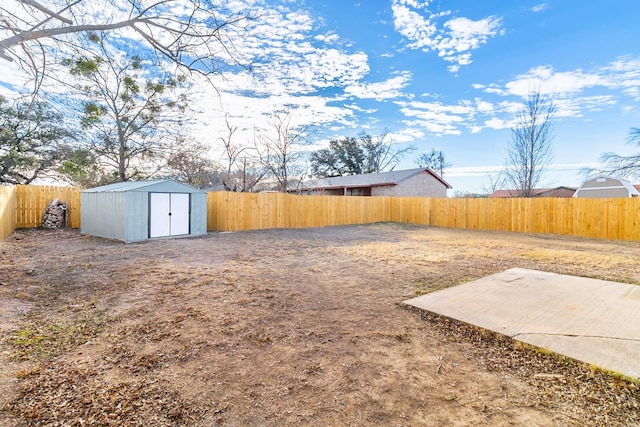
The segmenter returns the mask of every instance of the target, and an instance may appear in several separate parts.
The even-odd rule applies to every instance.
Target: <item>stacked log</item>
[[[67,203],[56,198],[49,203],[45,209],[42,219],[41,224],[43,228],[62,228],[66,227],[66,223],[67,217],[66,213],[68,208]]]

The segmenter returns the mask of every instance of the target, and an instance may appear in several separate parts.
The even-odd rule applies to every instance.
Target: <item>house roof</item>
[[[314,179],[303,183],[301,190],[325,189],[334,188],[354,188],[395,185],[408,178],[417,174],[425,172],[430,174],[448,188],[453,188],[445,180],[428,168],[417,168],[415,169],[401,170],[395,171],[365,174]]]
[[[172,192],[187,192],[191,193],[196,192],[203,192],[194,187],[172,180],[148,180],[144,181],[132,181],[120,182],[84,190],[82,192],[88,193],[109,192],[117,192],[138,191],[147,189],[150,190]]]
[[[577,189],[573,187],[560,186],[553,188],[542,188],[532,189],[531,193],[531,197],[572,197],[576,190]],[[521,191],[513,189],[509,189],[505,190],[497,190],[488,196],[491,198],[506,198],[515,197],[513,198],[521,197]]]

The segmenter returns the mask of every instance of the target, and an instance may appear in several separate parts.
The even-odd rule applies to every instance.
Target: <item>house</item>
[[[314,195],[375,196],[402,196],[425,197],[447,197],[447,190],[453,188],[444,179],[428,168],[418,168],[405,170],[325,178],[311,180],[303,183],[299,189],[294,191],[300,194]]]
[[[582,183],[575,193],[574,197],[587,198],[619,198],[640,197],[640,189],[636,186],[632,185],[629,181],[619,178],[614,177],[600,176],[588,180]]]
[[[532,189],[530,197],[538,197],[542,198],[546,197],[563,198],[568,198],[573,197],[576,190],[577,189],[573,187],[560,186],[553,188],[542,188]],[[521,190],[516,190],[511,189],[507,190],[497,190],[488,196],[490,198],[512,198],[524,197]]]
[[[190,236],[203,235],[207,233],[207,193],[185,184],[170,180],[158,180],[156,181],[141,181],[121,182],[85,190],[80,193],[81,209],[81,233],[124,241],[126,243],[142,241],[157,237]]]

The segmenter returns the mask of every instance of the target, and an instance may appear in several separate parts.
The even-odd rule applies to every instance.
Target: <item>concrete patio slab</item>
[[[640,286],[524,269],[515,268],[471,282],[408,300],[404,304],[496,332],[526,343],[590,364],[634,378],[640,378]]]

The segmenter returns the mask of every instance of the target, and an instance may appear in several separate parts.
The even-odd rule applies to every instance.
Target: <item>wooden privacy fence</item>
[[[298,196],[280,193],[249,193],[213,192],[208,194],[208,231],[244,230],[278,228],[299,228],[382,222],[400,222],[454,228],[568,235],[605,239],[640,240],[640,198],[608,199],[550,198],[462,199],[399,197]],[[47,186],[0,186],[0,238],[7,237],[15,228],[38,227],[46,205],[56,197],[67,202],[69,227],[80,228],[80,190],[76,188]]]
[[[16,226],[16,190],[15,186],[0,186],[0,240],[5,238],[15,230]]]
[[[277,228],[294,228],[352,224],[360,224],[389,221],[455,228],[569,235],[605,239],[640,240],[640,198],[598,199],[564,198],[445,199],[441,198],[390,197],[299,196],[277,193],[256,194],[224,192],[215,192],[208,195],[208,230],[243,230]]]
[[[16,228],[23,228],[36,227],[40,225],[44,211],[48,203],[57,198],[67,203],[68,210],[67,215],[68,226],[72,228],[80,228],[80,189],[70,187],[48,186],[19,185],[15,187],[16,189]]]

